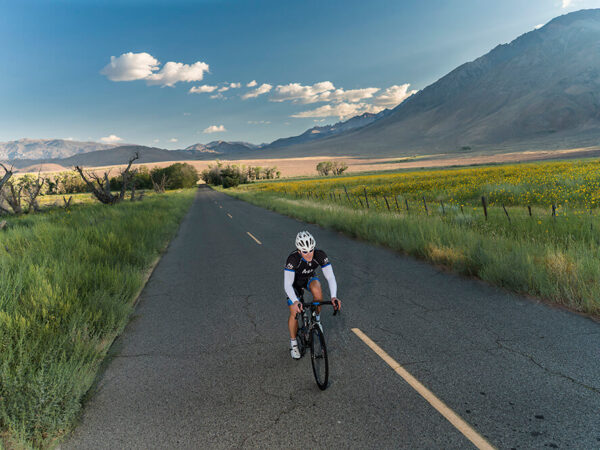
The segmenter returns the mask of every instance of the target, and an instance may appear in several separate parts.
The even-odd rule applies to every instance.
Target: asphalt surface
[[[449,274],[414,259],[261,209],[203,187],[199,192],[177,235],[147,283],[130,324],[111,349],[111,359],[85,407],[80,425],[61,447],[66,449],[243,448],[473,448],[471,443],[350,330],[358,327],[496,448],[600,448],[600,325],[590,319],[505,292],[482,282]],[[296,362],[290,358],[283,276],[284,261],[293,248],[295,233],[307,228],[331,259],[343,305],[343,314],[334,317],[326,309],[322,318],[330,356],[330,386],[323,392],[315,385],[309,357]],[[259,246],[246,232],[263,242]]]

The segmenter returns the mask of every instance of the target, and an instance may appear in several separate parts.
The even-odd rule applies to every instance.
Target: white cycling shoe
[[[293,345],[290,350],[291,356],[293,359],[299,359],[301,358],[301,354],[297,345]]]

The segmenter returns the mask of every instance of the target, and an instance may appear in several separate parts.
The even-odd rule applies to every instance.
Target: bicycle
[[[317,323],[315,318],[317,306],[329,304],[332,305],[332,301],[326,301],[306,303],[300,298],[300,302],[303,308],[302,312],[297,314],[298,326],[297,340],[299,349],[301,356],[305,354],[307,347],[310,348],[313,373],[318,386],[322,391],[327,388],[329,372],[328,359],[324,335],[321,328]],[[334,309],[334,315],[338,313],[338,309]]]

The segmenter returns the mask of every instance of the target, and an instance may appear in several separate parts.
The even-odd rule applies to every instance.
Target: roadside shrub
[[[197,171],[192,165],[185,163],[178,163],[162,168],[155,168],[150,172],[150,176],[156,180],[160,180],[164,174],[167,178],[167,189],[178,189],[195,187],[200,178],[200,177]],[[152,187],[151,181],[149,186]]]

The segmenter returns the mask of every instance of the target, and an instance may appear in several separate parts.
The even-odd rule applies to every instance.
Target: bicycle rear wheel
[[[311,329],[311,343],[310,347],[311,351],[311,359],[313,371],[317,385],[322,390],[326,390],[328,383],[328,377],[329,373],[327,351],[324,336],[319,327],[316,326]]]

